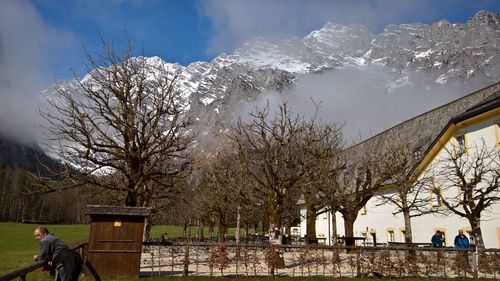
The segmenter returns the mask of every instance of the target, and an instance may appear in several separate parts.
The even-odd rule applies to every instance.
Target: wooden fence
[[[358,247],[307,245],[278,245],[255,243],[251,244],[195,243],[184,242],[180,243],[144,242],[141,260],[141,276],[229,276],[233,277],[274,276],[307,277],[317,276],[336,277],[362,277],[366,276],[383,277],[431,277],[435,278],[458,277],[479,277],[497,279],[500,275],[500,249],[489,249],[479,253],[473,249],[463,250],[451,248],[411,247],[404,246],[390,247]],[[1,276],[0,281],[7,281],[17,279],[25,280],[28,273],[36,270],[42,265],[39,261]],[[86,255],[86,244],[82,244],[72,249],[80,251],[84,260]]]
[[[12,280],[17,279],[24,281],[26,280],[26,278],[27,274],[39,269],[43,264],[43,262],[39,261],[38,261],[31,264],[18,269],[7,273],[2,275],[0,275],[0,281],[8,281]],[[83,257],[87,256],[86,255],[86,249],[87,243],[83,243],[71,248],[71,250],[75,251],[79,251],[80,255]]]
[[[160,242],[144,242],[143,249],[141,271],[141,276],[240,276],[283,276],[300,277],[305,276],[358,277],[364,276],[387,277],[475,277],[496,278],[500,276],[500,250],[492,249],[481,252],[451,248],[412,247],[401,246],[395,247],[347,247],[311,245],[294,246],[286,245],[266,245],[248,244],[240,245],[211,243],[213,244],[189,243],[167,245]]]

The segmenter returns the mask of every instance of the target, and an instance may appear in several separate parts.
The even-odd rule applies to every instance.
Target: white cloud
[[[28,142],[33,141],[36,136],[35,129],[35,121],[41,119],[37,114],[37,102],[41,90],[55,81],[50,77],[49,66],[53,63],[59,63],[60,56],[76,45],[73,35],[46,25],[36,10],[29,2],[22,0],[2,0],[0,4],[0,127],[1,135]]]
[[[250,112],[257,107],[262,108],[269,102],[270,112],[277,112],[278,107],[285,99],[290,107],[291,111],[306,118],[312,117],[315,109],[313,102],[321,104],[318,116],[322,121],[333,122],[344,125],[344,132],[345,140],[350,144],[372,136],[413,117],[470,93],[482,87],[477,83],[472,83],[456,85],[450,84],[444,87],[440,85],[423,87],[429,79],[427,75],[420,73],[410,73],[404,83],[398,85],[390,84],[389,81],[395,81],[392,73],[388,70],[381,68],[369,68],[365,69],[347,69],[335,70],[321,74],[304,75],[297,80],[297,85],[286,93],[278,93],[271,92],[265,93],[254,102],[236,110],[243,121],[248,120]]]

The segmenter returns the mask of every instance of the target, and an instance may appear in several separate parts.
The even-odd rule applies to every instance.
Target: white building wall
[[[373,233],[375,235],[377,243],[386,243],[390,240],[389,234],[392,230],[394,234],[393,238],[395,242],[404,242],[404,220],[402,214],[394,215],[395,209],[393,205],[387,204],[380,206],[376,206],[379,201],[379,196],[375,196],[366,204],[366,212],[361,210],[354,225],[354,236],[367,236],[367,243],[373,243]],[[452,214],[446,216],[442,215],[429,214],[421,217],[412,218],[412,222],[413,242],[420,243],[430,243],[431,238],[437,228],[445,232],[445,242],[447,246],[453,246],[453,241],[459,229],[470,230],[470,226],[467,220],[456,215]],[[466,140],[468,147],[475,143],[479,144],[483,139],[490,148],[495,146],[500,150],[500,129],[497,124],[500,120],[500,116],[497,119],[489,120],[461,130],[459,134],[466,133]],[[496,202],[487,212],[483,212],[481,224],[483,239],[486,248],[500,248],[500,204]],[[332,233],[331,223],[328,222],[331,214],[325,213],[317,217],[316,228],[317,236],[327,238],[326,244],[330,244]],[[340,236],[344,235],[344,223],[341,215],[337,213],[337,231]],[[302,210],[301,235],[306,235],[305,210]],[[431,196],[430,192],[423,192],[424,196]],[[445,153],[444,149],[436,158]]]

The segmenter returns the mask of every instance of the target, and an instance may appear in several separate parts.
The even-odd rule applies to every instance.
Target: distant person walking
[[[462,229],[460,229],[458,234],[455,238],[454,240],[454,244],[456,248],[466,249],[470,247],[469,239],[467,237],[464,233]]]
[[[33,261],[44,261],[44,268],[51,268],[55,269],[56,281],[77,281],[81,270],[82,262],[79,254],[71,250],[55,235],[49,232],[49,230],[45,227],[37,227],[34,231],[35,239],[40,242],[40,249],[39,254],[33,257]]]
[[[443,247],[444,241],[443,233],[439,230],[437,230],[433,236],[432,235],[431,242],[433,247]]]

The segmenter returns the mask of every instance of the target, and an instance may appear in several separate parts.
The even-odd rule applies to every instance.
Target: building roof
[[[117,216],[126,216],[145,217],[149,217],[152,208],[140,207],[132,207],[118,206],[96,205],[88,205],[85,214],[88,215],[94,215]]]
[[[497,90],[497,91],[487,98],[482,102],[475,105],[467,110],[461,114],[452,118],[449,123],[457,123],[470,118],[491,110],[499,107],[500,105],[500,90]]]
[[[500,94],[500,82],[499,82],[465,96],[403,122],[362,142],[347,148],[346,152],[357,154],[359,153],[363,154],[369,151],[382,151],[388,148],[395,143],[404,142],[411,150],[420,152],[423,157],[433,145],[445,129],[449,126],[450,122],[455,122],[463,118],[469,118],[482,112],[498,106]]]

